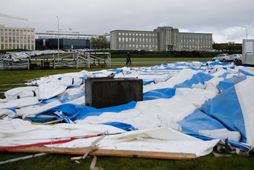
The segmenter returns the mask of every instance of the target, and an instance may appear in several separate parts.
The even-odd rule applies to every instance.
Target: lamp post
[[[248,29],[247,25],[241,25],[239,26],[245,29],[246,36],[246,39],[248,39]]]
[[[58,50],[58,62],[59,60],[59,18],[60,17],[56,16],[57,20],[58,34],[58,48],[57,46]]]

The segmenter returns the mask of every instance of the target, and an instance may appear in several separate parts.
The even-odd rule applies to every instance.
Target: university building
[[[36,50],[35,49],[35,29],[33,28],[23,28],[7,27],[3,26],[5,25],[0,25],[0,50],[15,49]]]
[[[159,27],[151,31],[147,31],[125,30],[114,30],[110,32],[110,43],[111,49],[116,50],[137,50],[158,51],[207,51],[212,50],[212,33],[199,33],[179,32],[178,28],[168,27]]]

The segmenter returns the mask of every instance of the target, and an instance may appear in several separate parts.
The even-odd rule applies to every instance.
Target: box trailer
[[[143,99],[143,81],[142,79],[132,78],[112,78],[100,77],[98,78],[88,78],[85,82],[85,102],[87,106],[90,106],[98,108],[114,106],[127,103],[134,100],[135,101],[142,101]]]
[[[242,63],[245,65],[250,65],[254,66],[254,39],[244,39],[243,41],[242,56],[243,56]]]

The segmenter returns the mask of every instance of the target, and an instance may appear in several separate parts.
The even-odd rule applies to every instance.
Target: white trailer
[[[253,65],[254,67],[254,39],[244,39],[243,41],[242,56],[243,56],[242,63],[245,65]]]

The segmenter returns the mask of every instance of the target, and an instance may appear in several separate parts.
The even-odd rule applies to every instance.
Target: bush
[[[164,52],[160,52],[140,51],[129,51],[132,57],[135,58],[179,58],[189,58],[187,57],[194,58],[203,58],[201,57],[207,58],[211,58],[221,53],[219,52],[213,52],[187,51],[176,51]],[[108,51],[111,53],[111,57],[114,58],[119,58],[126,57],[128,51],[118,50],[120,51]]]

